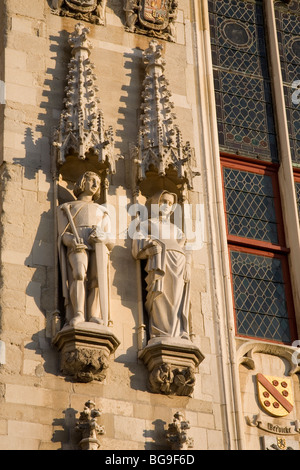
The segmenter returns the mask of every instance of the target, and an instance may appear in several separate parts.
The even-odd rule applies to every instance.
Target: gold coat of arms
[[[141,6],[140,15],[140,19],[142,23],[144,22],[148,23],[149,22],[151,26],[156,29],[162,29],[166,27],[168,23],[169,19],[169,0],[143,0]]]
[[[281,417],[288,415],[293,410],[294,402],[291,383],[291,379],[264,375],[260,373],[256,375],[257,381],[258,397],[261,406],[265,412],[272,416]]]

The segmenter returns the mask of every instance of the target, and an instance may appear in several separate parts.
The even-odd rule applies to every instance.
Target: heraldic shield
[[[83,12],[92,12],[97,6],[97,0],[65,0],[66,3],[68,7],[72,8],[73,10],[77,10]]]
[[[164,29],[168,26],[169,18],[170,0],[141,0],[141,8],[139,14],[139,18],[141,22],[144,26],[151,27],[158,30]]]
[[[266,376],[260,373],[256,375],[257,380],[258,396],[261,407],[265,412],[272,416],[281,417],[288,415],[293,409],[294,403],[291,382],[291,380],[287,378],[276,377],[272,376]]]

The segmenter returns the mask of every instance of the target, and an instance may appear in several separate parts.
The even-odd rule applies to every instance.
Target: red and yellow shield
[[[154,24],[161,25],[165,23],[168,18],[169,0],[142,0],[142,12],[144,20]]]
[[[266,412],[272,416],[281,417],[288,415],[293,410],[294,403],[292,391],[291,380],[287,378],[283,378],[271,376],[267,376],[260,373],[256,375],[257,380],[258,396],[260,404],[265,412]]]

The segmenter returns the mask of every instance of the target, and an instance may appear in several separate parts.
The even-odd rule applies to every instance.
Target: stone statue
[[[63,295],[65,303],[66,325],[74,326],[85,321],[93,322],[107,326],[108,308],[108,282],[107,278],[108,260],[108,255],[113,245],[110,236],[110,218],[105,208],[94,201],[100,197],[101,180],[97,174],[89,171],[83,174],[75,186],[74,193],[77,200],[63,204],[58,207],[58,245],[61,269]]]
[[[124,9],[126,17],[126,30],[132,32],[136,31],[135,30],[135,26],[138,16],[139,15],[135,12],[140,8],[137,4],[136,0],[125,0],[123,9]]]
[[[147,259],[146,272],[147,294],[145,306],[149,316],[149,328],[150,338],[161,337],[169,337],[185,339],[189,339],[188,323],[190,296],[190,266],[189,257],[184,249],[185,239],[183,232],[169,220],[177,201],[177,195],[165,191],[161,191],[150,198],[151,209],[151,217],[140,223],[139,230],[134,236],[132,250],[133,256],[137,259]]]

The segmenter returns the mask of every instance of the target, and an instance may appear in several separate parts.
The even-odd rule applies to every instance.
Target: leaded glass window
[[[253,173],[237,169],[224,167],[224,180],[228,234],[240,237],[242,237],[278,244],[277,223],[274,201],[272,178],[268,175]]]
[[[282,228],[282,219],[277,176],[278,166],[271,164],[255,163],[248,159],[241,159],[236,157],[222,156],[222,167],[228,244],[230,253],[231,270],[236,324],[236,331],[237,335],[290,343],[293,329],[293,309],[287,263],[284,234]]]
[[[291,340],[285,285],[283,274],[282,260],[280,258],[230,250],[233,285],[236,316],[236,326],[238,334],[245,336],[255,337],[289,343]]]
[[[299,182],[295,182],[296,196],[298,208],[299,221],[300,223],[300,180]]]
[[[293,164],[300,165],[300,92],[297,91],[297,87],[300,87],[300,4],[299,0],[293,0],[288,5],[281,1],[276,3],[275,8],[278,40],[284,90],[289,133],[290,139],[291,152]]]
[[[266,160],[277,161],[277,155],[275,129],[273,114],[271,89],[269,76],[262,3],[257,1],[209,0],[212,52],[214,72],[214,80],[220,149]]]

